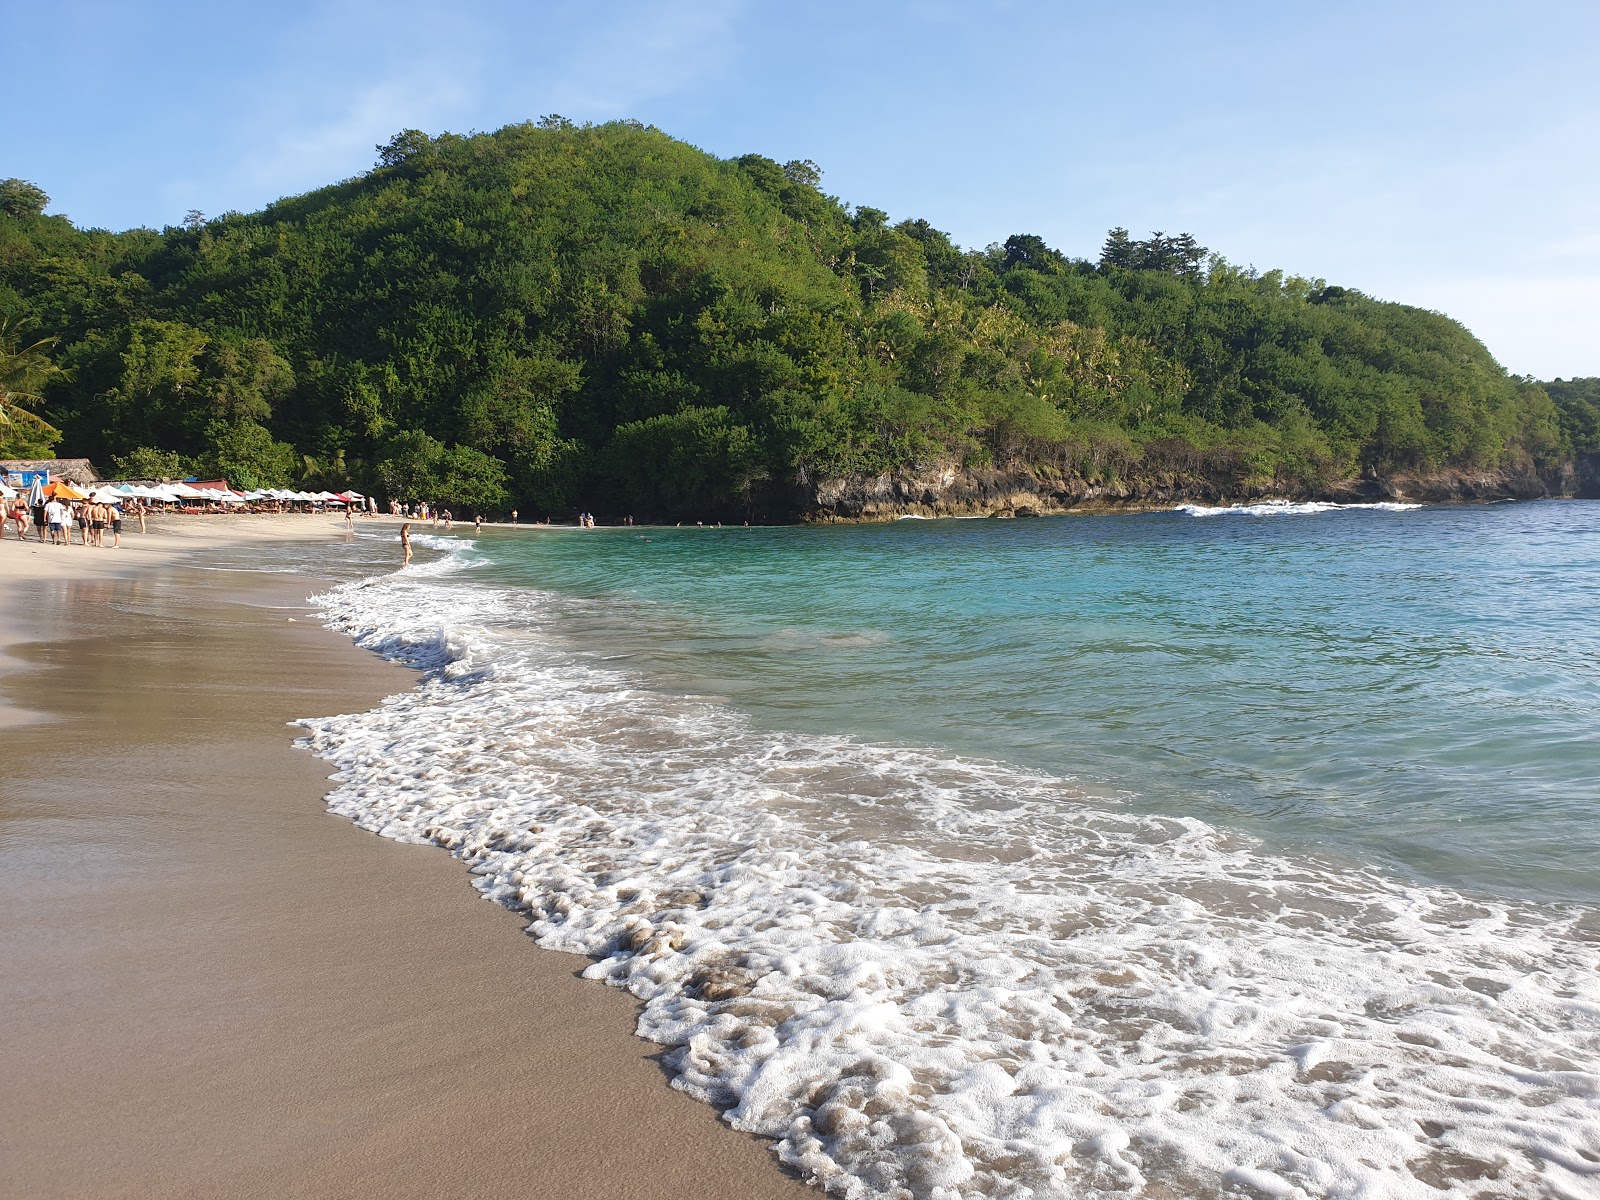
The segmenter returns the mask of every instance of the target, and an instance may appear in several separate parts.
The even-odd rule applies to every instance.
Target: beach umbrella
[[[45,493],[57,499],[66,500],[80,500],[88,498],[87,494],[78,491],[70,484],[63,482],[56,482],[46,486]]]
[[[0,497],[7,499],[13,499],[19,494],[2,480],[0,480]]]
[[[35,476],[29,492],[27,503],[31,509],[43,505],[46,499],[44,486],[39,477]]]

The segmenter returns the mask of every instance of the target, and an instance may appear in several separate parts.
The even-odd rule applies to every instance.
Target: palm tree
[[[41,391],[48,382],[67,374],[47,356],[47,351],[59,343],[59,338],[49,336],[24,345],[24,321],[13,316],[0,317],[0,445],[18,444],[26,450],[46,450],[61,438],[60,431],[25,409],[43,401]]]

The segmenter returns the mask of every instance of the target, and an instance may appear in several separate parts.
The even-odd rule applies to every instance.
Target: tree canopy
[[[71,452],[113,462],[185,463],[247,483],[353,484],[473,508],[794,517],[817,479],[949,463],[1118,476],[1155,460],[1203,462],[1240,480],[1308,487],[1361,470],[1552,463],[1595,444],[1593,398],[1556,404],[1541,386],[1508,375],[1470,333],[1449,318],[1315,280],[1237,267],[1184,234],[1110,232],[1097,262],[1071,258],[1027,233],[981,250],[962,249],[927,222],[848,205],[825,193],[817,164],[747,155],[723,161],[633,121],[581,126],[554,116],[473,136],[401,131],[365,175],[249,213],[197,214],[164,231],[76,229],[31,182],[0,182],[0,316],[36,331],[51,374],[35,374],[38,421]]]

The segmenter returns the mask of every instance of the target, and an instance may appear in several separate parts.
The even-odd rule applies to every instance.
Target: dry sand
[[[291,745],[290,718],[363,708],[412,682],[410,673],[358,650],[308,619],[304,580],[199,571],[162,562],[211,538],[283,537],[285,518],[226,518],[132,541],[129,552],[1,546],[13,667],[0,681],[0,696],[46,718],[7,727],[0,807],[0,1008],[7,1024],[0,1054],[0,1193],[20,1197],[587,1197],[737,1200],[818,1195],[780,1172],[764,1144],[723,1127],[712,1110],[668,1088],[656,1047],[631,1036],[636,1007],[626,994],[575,977],[586,961],[533,946],[514,915],[479,899],[461,865],[441,850],[382,841],[323,811],[326,765]],[[337,521],[306,518],[299,536],[338,537]],[[47,555],[27,585],[14,586],[31,559]],[[138,554],[154,567],[129,571]]]

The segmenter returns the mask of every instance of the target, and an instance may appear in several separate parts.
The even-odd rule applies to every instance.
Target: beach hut
[[[0,473],[31,474],[46,473],[52,481],[65,481],[86,488],[100,481],[100,477],[89,459],[72,459],[30,460],[0,460]]]

